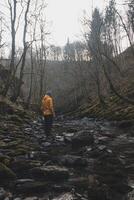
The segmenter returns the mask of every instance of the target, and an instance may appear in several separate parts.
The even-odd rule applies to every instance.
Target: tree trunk
[[[26,11],[25,14],[25,22],[23,36],[23,48],[24,46],[23,51],[23,55],[21,67],[20,72],[19,78],[19,82],[16,88],[12,97],[11,98],[12,101],[15,102],[16,102],[16,101],[20,94],[22,84],[23,78],[23,73],[25,65],[26,56],[27,48],[26,38],[27,30],[28,21],[27,16],[29,11],[30,3],[31,0],[28,0],[27,5]]]
[[[28,96],[27,101],[27,108],[29,108],[30,103],[32,94],[33,80],[33,66],[34,68],[33,59],[33,54],[32,45],[31,47],[31,72],[30,83],[30,87]]]
[[[16,44],[16,40],[15,42],[16,36],[15,26],[16,18],[16,14],[17,0],[14,0],[13,3],[14,4],[12,8],[11,2],[8,1],[9,5],[10,12],[11,22],[11,34],[12,42],[11,55],[11,59],[9,73],[7,77],[7,80],[4,88],[2,92],[2,95],[5,96],[6,96],[13,80],[13,75],[15,72],[15,60],[16,48],[15,50]]]

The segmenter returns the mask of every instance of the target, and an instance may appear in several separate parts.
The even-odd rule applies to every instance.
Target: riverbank
[[[130,199],[134,178],[133,170],[134,156],[134,152],[133,148],[134,144],[134,128],[133,124],[129,124],[124,121],[119,122],[115,121],[111,122],[104,120],[98,120],[95,118],[86,117],[82,118],[58,116],[54,123],[53,130],[53,137],[46,138],[42,124],[41,118],[35,117],[20,107],[17,107],[8,103],[3,103],[0,110],[0,169],[0,199],[28,199],[32,200],[39,199],[51,199],[55,200],[66,199],[81,199],[85,200],[89,199],[93,200],[104,199],[110,199],[119,200]]]

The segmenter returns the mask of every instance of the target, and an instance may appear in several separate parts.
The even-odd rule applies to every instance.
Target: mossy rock
[[[0,101],[0,114],[6,115],[4,114],[8,113],[9,114],[13,114],[14,112],[14,111],[13,107],[6,102],[4,101]]]
[[[12,141],[7,144],[7,148],[14,148],[18,146],[21,142],[22,141]]]
[[[23,155],[28,154],[29,150],[28,149],[18,148],[14,151],[15,156]]]
[[[0,155],[0,163],[2,163],[7,166],[8,165],[9,165],[11,158],[8,156],[4,155]]]
[[[12,170],[2,163],[0,163],[0,182],[3,181],[1,182],[8,180],[12,180],[16,179],[16,175]]]
[[[19,123],[22,123],[23,121],[23,119],[19,117],[20,116],[13,114],[15,115],[11,115],[7,117],[12,121]]]
[[[59,181],[63,181],[68,179],[69,177],[69,173],[68,169],[64,167],[54,166],[45,166],[43,167],[37,167],[33,168],[28,172],[30,173],[32,178],[39,180]]]
[[[24,160],[26,159],[22,160],[18,159],[19,160],[12,161],[10,164],[10,168],[20,176],[20,175],[27,174],[28,177],[29,175],[29,171],[27,170],[29,170],[36,167],[40,167],[42,163],[38,162],[40,161],[28,160]]]
[[[6,132],[3,128],[4,127],[0,127],[0,135],[7,133]]]
[[[5,142],[1,141],[0,142],[0,148],[2,148],[2,149],[7,147],[7,144]]]
[[[51,188],[47,185],[49,184],[45,182],[27,182],[25,183],[16,185],[15,190],[15,192],[19,193],[28,194],[33,193],[31,194],[36,193],[42,193],[46,192]]]

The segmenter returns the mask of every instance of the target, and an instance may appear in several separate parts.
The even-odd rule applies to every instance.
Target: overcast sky
[[[90,16],[92,12],[92,4],[94,8],[95,6],[99,7],[102,10],[105,6],[108,1],[109,0],[47,0],[46,17],[49,22],[49,29],[51,33],[50,39],[51,38],[50,42],[51,42],[57,45],[63,45],[66,43],[68,36],[70,40],[71,41],[76,40],[80,38],[81,32],[81,27],[82,29],[81,23],[80,21],[83,15],[83,11],[85,10],[88,14]]]
[[[47,6],[44,13],[46,17],[46,19],[48,23],[47,30],[51,33],[47,39],[49,45],[50,44],[54,44],[58,46],[64,46],[66,43],[68,38],[69,38],[71,43],[76,40],[81,40],[82,34],[82,26],[81,19],[82,21],[84,15],[84,11],[86,11],[87,15],[91,17],[92,11],[95,7],[98,7],[102,12],[108,3],[110,1],[108,0],[44,0],[47,4]],[[17,47],[18,46],[22,46],[22,35],[23,31],[21,27],[22,24],[23,26],[23,20],[20,24],[20,28],[17,33],[16,38]],[[8,23],[10,24],[10,20],[9,15],[10,17],[9,11],[3,6],[7,0],[0,0],[0,8],[1,8],[0,12],[3,12],[8,19]],[[10,34],[6,35],[8,36],[5,36],[6,40],[10,45]],[[121,3],[126,0],[115,0],[119,3]]]

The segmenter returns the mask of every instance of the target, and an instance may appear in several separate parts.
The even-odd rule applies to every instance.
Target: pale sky
[[[82,36],[82,24],[81,20],[83,19],[84,15],[84,11],[86,11],[87,15],[91,17],[92,11],[95,7],[97,7],[102,11],[105,7],[109,1],[110,0],[45,0],[46,4],[47,2],[47,6],[44,11],[44,12],[48,26],[47,27],[47,32],[51,32],[47,39],[48,44],[46,45],[53,44],[59,46],[63,46],[66,44],[68,37],[70,41],[71,42],[78,40],[81,40]],[[4,17],[6,16],[8,20],[9,25],[10,24],[10,20],[9,15],[10,17],[9,11],[3,6],[7,0],[0,0],[0,8],[1,8],[0,12],[2,12],[5,14]],[[23,24],[23,20],[20,25],[20,28],[17,33],[16,38],[17,46],[22,46],[22,31],[21,24]],[[5,38],[6,38],[6,42],[10,44],[11,37],[10,32],[8,35],[4,34]],[[119,3],[123,2],[125,0],[115,0]]]
[[[70,41],[77,40],[80,38],[82,26],[80,20],[82,19],[83,15],[83,10],[84,10],[89,14],[87,15],[91,15],[92,11],[92,1],[94,9],[96,6],[101,9],[103,9],[106,4],[106,2],[109,0],[47,0],[47,5],[48,3],[46,10],[46,18],[49,22],[49,29],[51,33],[50,39],[50,43],[54,43],[54,44],[62,46],[63,45],[67,42],[67,38],[69,37]]]

